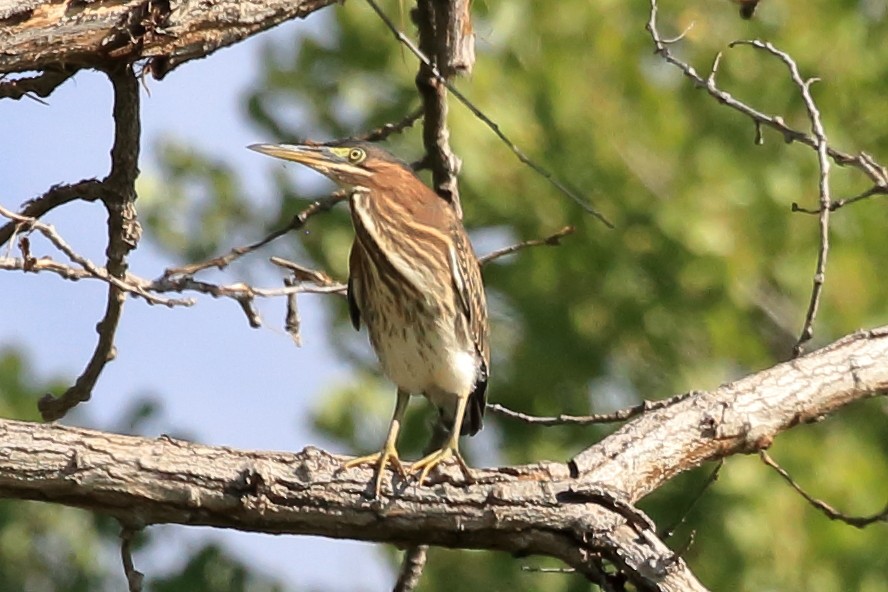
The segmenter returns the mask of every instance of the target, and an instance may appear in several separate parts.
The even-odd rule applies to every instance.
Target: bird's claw
[[[419,472],[417,484],[421,486],[425,481],[431,471],[440,464],[454,457],[468,482],[473,482],[474,480],[468,467],[458,450],[451,447],[445,447],[430,454],[410,465],[409,472],[413,474]]]
[[[406,478],[408,473],[400,459],[396,450],[383,450],[376,453],[356,458],[344,463],[343,468],[348,469],[367,465],[375,467],[375,482],[374,491],[376,499],[381,497],[382,480],[387,466],[390,465],[395,469],[402,478]]]

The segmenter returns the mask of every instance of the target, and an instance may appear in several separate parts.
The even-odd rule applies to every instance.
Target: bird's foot
[[[418,484],[422,486],[432,469],[451,458],[455,458],[467,482],[474,482],[474,479],[469,468],[456,447],[448,445],[436,451],[411,464],[408,472],[415,473],[419,472]]]
[[[376,453],[356,458],[344,463],[343,467],[346,469],[367,465],[376,467],[374,492],[377,499],[381,496],[381,486],[386,467],[390,465],[403,477],[407,478],[407,472],[401,462],[396,449],[390,447]]]

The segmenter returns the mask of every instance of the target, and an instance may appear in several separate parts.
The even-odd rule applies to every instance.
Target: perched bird
[[[442,446],[408,467],[410,472],[418,473],[421,485],[431,470],[441,462],[455,457],[467,479],[472,477],[457,448],[460,434],[473,435],[480,430],[486,402],[489,363],[488,316],[479,263],[464,228],[453,207],[422,182],[407,164],[375,145],[351,140],[321,145],[256,144],[248,147],[264,154],[307,165],[351,191],[349,202],[355,235],[349,260],[348,302],[351,321],[358,330],[363,319],[384,373],[398,386],[397,401],[385,444],[379,453],[351,460],[345,467],[371,464],[376,466],[375,493],[379,497],[384,471],[389,464],[406,476],[395,445],[410,395],[422,394],[439,409],[441,421],[448,431]]]

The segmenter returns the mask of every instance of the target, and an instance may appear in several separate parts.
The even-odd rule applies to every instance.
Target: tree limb
[[[457,468],[449,467],[439,472],[427,487],[395,478],[381,500],[368,500],[372,470],[359,468],[342,470],[343,458],[310,447],[297,454],[237,450],[205,446],[168,438],[152,439],[103,433],[84,429],[6,420],[0,421],[0,497],[43,500],[107,513],[132,526],[165,523],[211,526],[261,532],[315,535],[409,545],[431,545],[499,550],[521,555],[539,554],[557,557],[593,581],[608,581],[601,562],[613,565],[642,590],[704,590],[684,563],[658,539],[649,520],[631,505],[676,475],[710,460],[766,448],[780,431],[818,419],[858,399],[883,394],[888,388],[888,327],[851,335],[825,348],[711,391],[694,394],[668,407],[646,413],[569,461],[475,470],[475,483],[465,485]]]
[[[319,9],[331,4],[336,0],[264,0],[260,2],[242,2],[238,0],[101,0],[64,0],[55,2],[35,0],[0,0],[0,21],[3,25],[3,35],[0,44],[0,73],[42,70],[63,65],[67,69],[82,67],[104,68],[111,61],[132,62],[148,58],[147,68],[158,80],[179,65],[193,59],[206,57],[218,49],[238,42],[258,32],[294,18],[302,18]]]
[[[141,127],[138,81],[129,65],[123,65],[107,71],[114,91],[113,116],[115,127],[114,140],[111,151],[111,170],[101,184],[110,192],[103,200],[108,216],[108,238],[105,268],[109,276],[125,283],[128,269],[127,256],[136,246],[141,234],[141,228],[136,218],[135,202]],[[126,289],[115,283],[109,283],[105,313],[97,325],[98,340],[92,356],[75,383],[57,398],[48,393],[37,403],[43,419],[50,421],[61,418],[74,406],[90,399],[94,387],[106,364],[117,356],[114,341],[127,293]]]

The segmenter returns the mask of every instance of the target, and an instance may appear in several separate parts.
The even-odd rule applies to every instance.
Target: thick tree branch
[[[158,79],[186,61],[207,56],[222,47],[230,45],[287,20],[303,17],[334,2],[334,0],[265,0],[261,2],[242,2],[238,0],[102,0],[64,0],[57,2],[34,0],[0,0],[0,26],[4,28],[0,51],[0,73],[42,70],[63,65],[67,69],[82,67],[104,68],[111,61],[133,62],[148,58],[147,68]]]
[[[382,502],[368,500],[370,472],[363,469],[341,470],[343,459],[310,447],[297,454],[240,451],[209,447],[166,438],[154,440],[67,427],[0,420],[0,496],[55,502],[110,514],[127,524],[179,523],[275,533],[306,534],[401,544],[420,544],[500,550],[518,554],[543,554],[558,557],[591,578],[599,579],[601,556],[634,574],[645,590],[702,590],[681,561],[658,539],[646,521],[608,501],[610,493],[576,490],[564,464],[552,463],[494,471],[479,471],[479,483],[465,487],[457,475],[441,474],[436,484],[422,487],[396,482],[396,494]]]
[[[853,401],[888,393],[888,326],[855,333],[815,352],[727,384],[711,392],[700,392],[671,406],[646,413],[597,444],[585,450],[570,461],[572,473],[585,483],[619,483],[619,490],[633,503],[651,492],[676,475],[706,462],[739,453],[752,453],[768,447],[776,435],[799,424],[815,422]]]
[[[476,482],[467,486],[454,466],[441,471],[427,487],[395,478],[381,500],[368,500],[372,472],[367,469],[342,469],[343,459],[310,447],[297,454],[235,450],[194,444],[164,437],[154,440],[54,425],[0,420],[0,496],[60,503],[115,515],[124,524],[178,523],[277,533],[305,534],[412,545],[430,545],[501,550],[517,554],[541,554],[556,557],[594,581],[608,583],[601,562],[613,564],[643,590],[703,590],[683,562],[658,539],[649,521],[630,505],[677,474],[714,459],[762,449],[781,431],[822,417],[856,400],[884,393],[888,387],[888,331],[888,327],[849,336],[824,349],[742,379],[711,392],[697,393],[666,408],[648,412],[567,463],[545,462],[530,465],[474,470]]]

